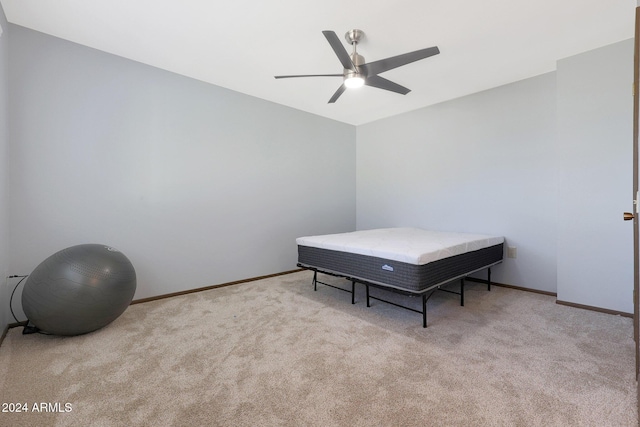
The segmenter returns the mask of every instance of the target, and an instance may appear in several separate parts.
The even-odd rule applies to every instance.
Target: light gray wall
[[[10,213],[11,269],[29,272],[56,250],[82,243],[104,243],[119,249],[131,259],[139,276],[136,299],[295,269],[297,259],[296,236],[355,230],[355,127],[213,86],[19,27],[11,24],[11,164]]]
[[[558,224],[558,300],[633,313],[633,223],[622,221],[622,212],[632,210],[632,168],[633,104],[632,90],[633,76],[633,39],[558,61],[558,131],[559,191]]]
[[[1,5],[0,8],[0,23],[3,33],[0,37],[0,335],[4,330],[7,324],[12,322],[9,307],[10,287],[12,283],[5,278],[9,275],[9,234],[8,211],[9,202],[8,197],[8,119],[8,50],[8,27]]]
[[[357,229],[393,226],[414,226],[438,230],[482,233],[505,236],[507,245],[517,247],[517,259],[507,259],[492,271],[497,282],[552,292],[556,292],[556,210],[557,206],[555,120],[556,88],[555,73],[549,73],[537,77],[358,127],[357,136]]]

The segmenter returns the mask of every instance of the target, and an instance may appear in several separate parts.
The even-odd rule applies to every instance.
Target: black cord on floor
[[[21,323],[28,322],[28,318],[26,321],[22,321],[22,322],[18,320],[13,310],[12,305],[13,298],[16,291],[18,287],[25,279],[29,275],[10,275],[12,276],[8,276],[8,278],[16,278],[20,277],[21,278],[16,285],[12,291],[9,303],[9,307],[12,315],[14,319],[17,323]]]
[[[16,291],[19,286],[29,275],[12,275],[7,278],[21,278],[16,285],[13,290],[10,297],[9,306],[12,315],[15,321],[20,324],[24,324],[23,335],[28,334],[37,333],[45,335],[52,335],[52,334],[40,330],[38,327],[29,325],[29,318],[24,321],[19,321],[16,316],[13,310],[12,305],[13,298]]]

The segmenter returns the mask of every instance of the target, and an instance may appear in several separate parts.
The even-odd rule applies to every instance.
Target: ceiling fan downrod
[[[357,53],[357,44],[364,38],[365,34],[362,30],[354,29],[345,33],[345,38],[349,44],[353,45],[353,51],[351,57],[353,64],[357,67],[365,63],[364,57],[363,57]]]

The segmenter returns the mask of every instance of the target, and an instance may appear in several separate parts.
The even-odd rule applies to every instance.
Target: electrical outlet
[[[507,251],[507,257],[510,258],[517,258],[517,247],[512,246],[508,246]]]

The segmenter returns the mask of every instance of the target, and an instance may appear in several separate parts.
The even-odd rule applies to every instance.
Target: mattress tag
[[[394,271],[394,268],[393,267],[386,264],[382,266],[382,269],[388,271],[392,271],[390,272]]]

